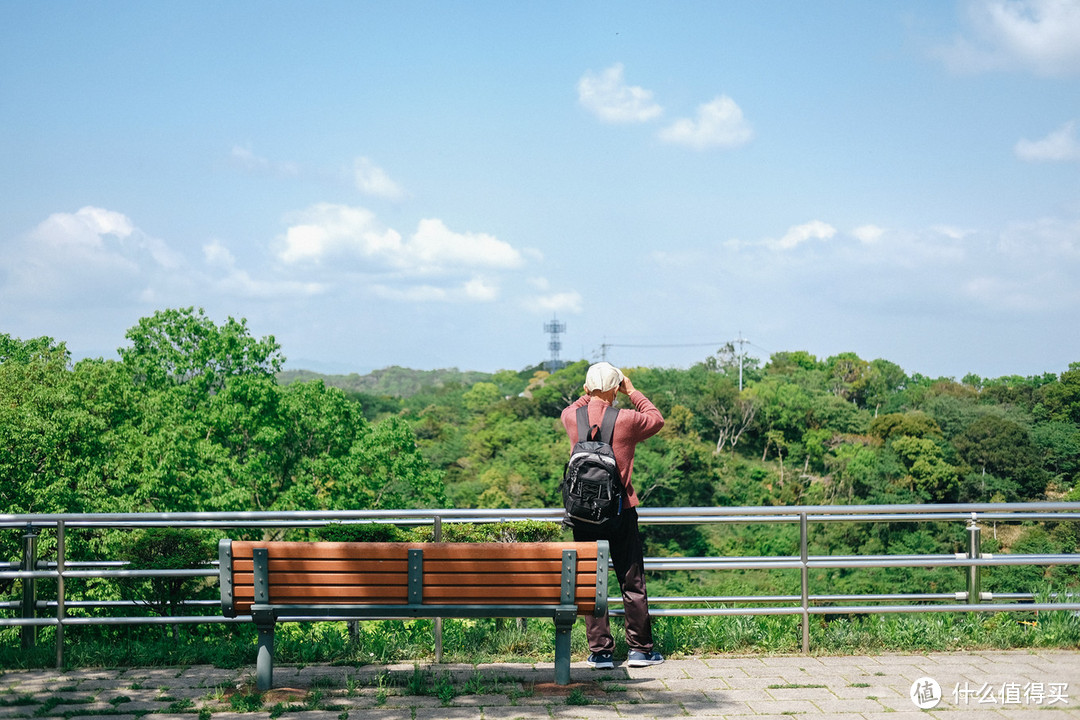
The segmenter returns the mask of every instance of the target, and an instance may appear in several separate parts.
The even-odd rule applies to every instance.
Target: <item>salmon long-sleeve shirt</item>
[[[613,434],[612,445],[620,475],[630,507],[636,507],[641,503],[632,484],[634,454],[637,443],[654,435],[663,427],[664,419],[658,409],[637,389],[628,396],[635,409],[620,408]],[[590,425],[599,426],[604,412],[611,404],[597,397],[584,395],[561,412],[561,420],[572,445],[578,441],[577,409],[587,403]]]

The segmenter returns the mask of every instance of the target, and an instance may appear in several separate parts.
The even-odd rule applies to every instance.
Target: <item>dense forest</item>
[[[388,369],[362,377],[283,373],[284,358],[273,337],[252,338],[243,319],[216,324],[199,309],[159,310],[130,329],[117,360],[90,359],[73,362],[62,340],[0,336],[0,505],[8,513],[401,508],[423,507],[521,508],[558,506],[558,483],[570,445],[557,418],[562,408],[578,396],[588,363],[582,360],[550,373],[538,367],[492,373]],[[689,368],[623,368],[668,420],[662,432],[638,448],[634,480],[645,506],[733,506],[848,503],[915,503],[1080,500],[1080,362],[1056,376],[943,379],[910,374],[892,362],[843,353],[822,360],[804,351],[778,352],[765,361],[739,357],[730,345]],[[793,536],[784,529],[745,527],[706,528],[649,526],[647,555],[783,554],[791,551]],[[818,528],[814,540],[817,552],[952,552],[961,548],[962,527],[852,526]],[[1077,552],[1077,522],[1005,529],[984,548],[1037,552]],[[1001,588],[1044,580],[1073,582],[1074,571],[1015,568],[992,573]],[[18,556],[18,537],[1,540],[6,557]],[[878,580],[898,578],[897,570],[878,573]]]

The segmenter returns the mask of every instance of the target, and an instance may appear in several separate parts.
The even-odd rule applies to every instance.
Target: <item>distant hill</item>
[[[277,374],[279,384],[287,385],[297,381],[322,380],[325,385],[348,391],[365,393],[372,395],[386,395],[396,397],[408,397],[428,389],[441,387],[454,383],[468,387],[477,382],[491,380],[491,374],[475,371],[461,371],[456,368],[429,370],[417,370],[395,366],[391,366],[363,375],[353,373],[345,375],[328,375],[306,370],[286,370]]]

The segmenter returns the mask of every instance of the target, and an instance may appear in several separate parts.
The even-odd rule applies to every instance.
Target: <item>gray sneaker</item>
[[[591,653],[586,661],[589,666],[595,669],[614,669],[613,657],[612,653]]]
[[[631,650],[628,655],[628,661],[627,663],[629,667],[645,667],[660,664],[664,662],[664,658],[660,653],[653,651],[649,651]]]

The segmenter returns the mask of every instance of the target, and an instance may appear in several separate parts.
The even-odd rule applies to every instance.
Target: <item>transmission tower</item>
[[[559,336],[566,331],[566,325],[555,318],[551,321],[544,324],[544,331],[550,335],[550,339],[548,345],[551,355],[550,359],[547,363],[547,368],[549,372],[553,372],[563,367],[564,365],[560,359],[559,354],[562,345]]]

